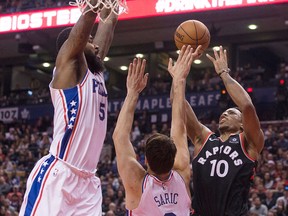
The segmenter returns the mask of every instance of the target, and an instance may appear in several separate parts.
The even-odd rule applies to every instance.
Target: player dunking
[[[117,15],[113,13],[109,16],[108,20],[104,23],[100,20],[94,41],[92,41],[91,33],[97,14],[91,11],[81,15],[74,27],[63,30],[59,35],[57,41],[58,54],[52,80],[50,84],[50,89],[52,100],[54,107],[54,133],[49,155],[45,156],[38,161],[31,173],[27,181],[27,188],[22,206],[20,211],[20,215],[39,215],[43,216],[62,215],[68,216],[73,215],[81,215],[98,216],[102,215],[102,196],[100,180],[95,174],[96,169],[106,133],[107,119],[107,92],[105,86],[103,74],[103,65],[102,61],[109,49],[113,36],[115,26],[117,22]],[[101,11],[101,16],[106,16],[107,12],[105,9]],[[98,0],[92,0],[90,4],[95,5]]]
[[[230,96],[238,108],[232,108],[228,109],[220,116],[219,125],[220,137],[218,137],[205,126],[198,121],[196,116],[188,103],[186,101],[187,127],[187,134],[195,145],[194,158],[192,162],[193,172],[193,180],[194,192],[192,204],[196,216],[243,216],[248,214],[248,194],[257,159],[264,145],[264,138],[256,112],[250,97],[247,93],[229,74],[226,51],[221,46],[219,52],[214,51],[214,58],[209,55],[206,56],[213,62],[216,72],[221,78]]]
[[[183,46],[176,63],[173,66],[170,58],[168,69],[173,78],[174,86],[174,101],[172,107],[172,116],[171,137],[157,133],[147,139],[145,149],[145,159],[148,169],[146,171],[137,160],[130,138],[130,134],[132,126],[134,114],[140,92],[145,88],[147,81],[147,74],[144,75],[145,65],[145,60],[141,63],[140,59],[134,59],[133,63],[129,66],[127,81],[127,95],[119,115],[113,136],[119,173],[123,181],[126,194],[126,206],[129,216],[181,216],[189,216],[191,208],[191,202],[189,189],[190,175],[190,169],[189,165],[190,161],[189,153],[187,143],[187,137],[185,124],[186,120],[185,115],[185,102],[184,98],[185,88],[185,79],[189,72],[194,57],[198,55],[199,49],[194,52],[192,48]]]

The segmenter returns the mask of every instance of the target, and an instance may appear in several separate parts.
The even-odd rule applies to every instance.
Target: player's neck
[[[219,129],[220,135],[221,140],[225,141],[232,135],[241,133],[241,130],[231,130],[225,129],[227,130],[221,129],[223,130]]]
[[[169,177],[171,172],[163,174],[158,175],[160,174],[155,174],[152,170],[148,170],[148,172],[149,174],[154,176],[161,181],[166,181]]]
[[[223,131],[221,132],[220,130],[220,136],[221,140],[225,141],[232,135],[241,133],[241,131]]]

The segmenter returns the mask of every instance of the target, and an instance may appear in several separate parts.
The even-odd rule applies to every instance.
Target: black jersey
[[[214,134],[210,134],[204,143],[198,155],[195,156],[192,162],[193,172],[193,185],[194,191],[192,205],[196,215],[203,216],[246,216],[248,212],[248,195],[253,176],[256,163],[254,160],[250,159],[244,148],[243,134],[232,135],[225,141],[223,141]]]

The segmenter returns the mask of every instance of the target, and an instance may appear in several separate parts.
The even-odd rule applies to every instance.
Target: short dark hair
[[[173,167],[177,150],[175,145],[172,139],[165,135],[158,133],[157,133],[148,138],[146,142],[145,151],[145,155],[150,168],[154,173],[160,175],[160,174],[164,174],[170,172]]]
[[[67,40],[72,29],[72,27],[68,27],[64,29],[58,34],[56,44],[56,49],[58,53],[60,49],[66,40]]]

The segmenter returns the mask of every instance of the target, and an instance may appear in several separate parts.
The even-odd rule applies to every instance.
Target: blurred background
[[[171,117],[171,109],[169,98],[171,79],[167,71],[168,58],[177,59],[177,49],[174,42],[174,33],[179,24],[187,20],[194,19],[201,21],[208,27],[211,35],[210,47],[205,51],[210,54],[221,45],[228,51],[229,65],[232,75],[246,90],[252,98],[258,113],[265,135],[265,144],[250,196],[251,215],[261,215],[254,207],[267,209],[266,215],[287,215],[288,185],[287,179],[288,157],[288,92],[287,88],[288,74],[288,0],[211,1],[207,0],[192,1],[170,0],[127,0],[129,11],[119,17],[112,46],[105,60],[105,76],[109,97],[109,112],[108,131],[98,171],[103,183],[103,215],[125,215],[124,189],[116,169],[115,154],[111,137],[121,104],[126,92],[126,83],[127,67],[134,57],[147,58],[147,71],[150,75],[148,85],[141,96],[131,135],[140,162],[144,164],[143,144],[149,135],[156,132],[169,134]],[[61,0],[0,0],[0,146],[0,196],[1,215],[17,215],[24,191],[27,177],[36,161],[48,152],[53,135],[53,112],[48,85],[51,80],[56,54],[55,44],[58,33],[67,26],[72,26],[80,15],[78,9],[68,5],[69,1]],[[194,62],[187,83],[187,99],[193,107],[199,119],[217,133],[217,126],[220,113],[228,107],[233,105],[210,61],[203,55],[198,61]],[[191,157],[193,154],[193,146],[190,142]]]

